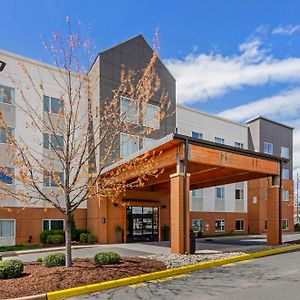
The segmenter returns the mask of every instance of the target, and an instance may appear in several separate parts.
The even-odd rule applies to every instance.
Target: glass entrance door
[[[127,242],[153,241],[158,241],[158,207],[142,207],[128,206],[126,211],[127,221]]]

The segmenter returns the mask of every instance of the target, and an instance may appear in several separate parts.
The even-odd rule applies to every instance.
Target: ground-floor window
[[[240,219],[241,220],[236,220],[235,223],[235,230],[238,231],[243,231],[244,229],[244,220]]]
[[[219,219],[215,220],[215,231],[225,231],[225,223],[224,219]]]
[[[64,220],[62,219],[46,219],[44,220],[43,221],[43,230],[63,230],[64,228]]]
[[[199,219],[193,219],[192,222],[192,229],[194,233],[203,232],[203,220]]]
[[[288,230],[289,228],[289,220],[287,219],[283,219],[282,222],[282,230]]]
[[[0,238],[14,238],[15,236],[15,220],[2,220],[4,219],[0,220]]]

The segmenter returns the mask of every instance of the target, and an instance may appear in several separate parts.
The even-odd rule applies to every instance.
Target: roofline
[[[289,129],[294,130],[294,128],[288,125],[272,120],[260,115],[257,116],[251,119],[246,121],[247,124],[251,123],[259,119],[261,119],[265,120],[269,122],[271,122],[278,125],[285,127]]]
[[[185,106],[181,104],[176,104],[176,108],[177,107],[192,111],[192,112],[199,113],[206,116],[218,119],[222,121],[223,121],[246,128],[248,128],[248,126],[244,124],[239,123],[223,117],[217,116],[219,115],[212,114],[205,112],[192,108]]]

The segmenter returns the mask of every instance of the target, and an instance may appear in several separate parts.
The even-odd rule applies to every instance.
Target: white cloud
[[[268,55],[269,49],[263,49],[261,39],[254,37],[239,46],[240,55],[225,56],[221,54],[212,53],[208,54],[201,53],[197,55],[193,53],[182,59],[169,59],[165,61],[166,65],[177,80],[177,98],[179,103],[193,103],[207,100],[213,97],[221,96],[232,90],[236,90],[246,86],[257,86],[264,85],[270,82],[294,82],[300,79],[300,58],[294,57],[278,60]]]
[[[277,35],[285,35],[289,36],[299,31],[300,31],[300,25],[291,25],[291,24],[286,26],[280,25],[273,29],[272,34]]]

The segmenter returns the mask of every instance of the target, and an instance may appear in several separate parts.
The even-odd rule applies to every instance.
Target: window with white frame
[[[15,236],[15,220],[4,219],[0,219],[0,239],[3,238],[14,238]]]
[[[281,147],[281,157],[289,159],[289,148],[285,147]]]
[[[63,112],[64,108],[64,101],[60,99],[44,95],[43,98],[43,108],[44,112],[50,112],[48,113],[58,114]]]
[[[13,184],[13,176],[15,171],[14,168],[6,167],[0,167],[0,181],[6,184]]]
[[[64,173],[62,172],[55,172],[55,174],[51,176],[48,174],[44,174],[43,179],[43,186],[46,187],[57,187],[60,185],[58,184],[63,184],[64,178]]]
[[[15,99],[15,92],[14,88],[13,88],[6,86],[0,84],[0,103],[9,104],[13,104]]]
[[[201,189],[195,189],[197,190],[192,190],[192,197],[195,198],[203,198],[203,190]]]
[[[224,138],[216,137],[215,138],[215,142],[221,144],[225,144],[225,142]]]
[[[160,107],[152,104],[146,103],[145,102],[146,107],[144,108],[143,125],[144,126],[155,129],[159,129],[160,127]]]
[[[287,190],[282,190],[282,201],[289,201],[289,191]]]
[[[235,199],[238,200],[243,200],[244,198],[244,190],[242,189],[235,189]]]
[[[120,136],[120,156],[123,158],[125,158],[130,155],[138,151],[139,149],[139,138],[135,136],[123,133],[121,133]]]
[[[203,139],[203,134],[199,132],[192,131],[192,137],[195,138],[199,139]]]
[[[289,179],[289,169],[283,168],[282,171],[282,179]]]
[[[235,230],[238,231],[243,231],[244,229],[244,220],[242,219],[238,220],[236,220],[235,223]]]
[[[203,220],[201,219],[192,219],[192,231],[196,233],[201,232],[203,232]]]
[[[272,143],[264,142],[264,153],[269,154],[273,155],[271,154],[273,154],[273,145]]]
[[[146,147],[150,147],[156,140],[155,139],[147,138],[143,138],[143,148]]]
[[[287,219],[283,219],[282,222],[282,230],[288,230],[289,228],[289,220]]]
[[[224,199],[225,197],[225,188],[223,187],[215,187],[215,195],[216,199]]]
[[[43,230],[64,230],[64,220],[62,219],[44,219],[43,222]]]
[[[124,121],[130,123],[138,123],[139,115],[139,108],[138,101],[133,99],[122,96],[120,98],[120,113],[122,118],[124,118]]]
[[[51,134],[45,133],[43,133],[43,147],[46,149],[51,149],[51,147],[55,150],[63,150],[64,144],[64,140],[63,136]],[[51,145],[50,143],[51,140]]]
[[[244,144],[239,142],[235,142],[235,147],[238,148],[244,149]]]
[[[225,223],[224,219],[219,219],[215,220],[215,231],[225,231]]]
[[[7,130],[3,129],[5,128],[0,128],[0,143],[9,143],[9,136],[13,137],[14,135],[14,129],[10,127],[7,127]]]

